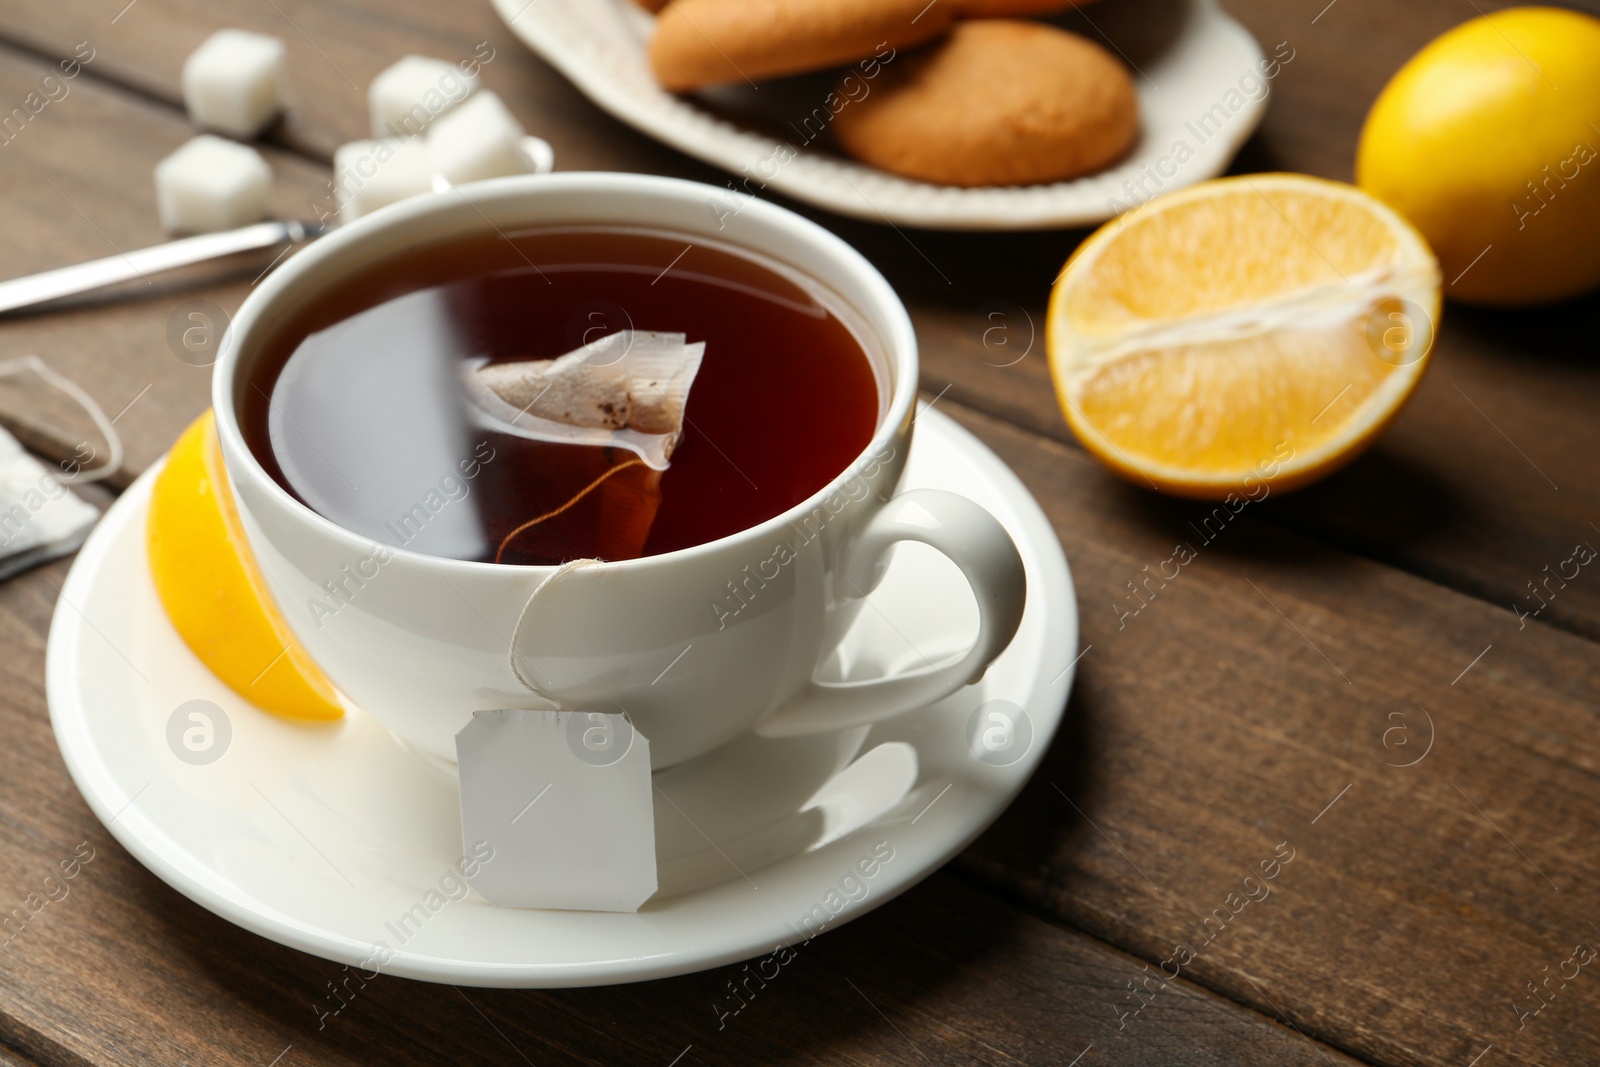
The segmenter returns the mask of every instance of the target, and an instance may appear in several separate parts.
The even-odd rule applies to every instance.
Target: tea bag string
[[[92,482],[108,476],[121,468],[124,456],[123,447],[119,435],[99,404],[75,382],[57,372],[38,356],[31,354],[0,362],[0,377],[33,371],[49,385],[64,393],[86,411],[97,429],[107,442],[109,456],[104,464],[92,470],[81,470],[59,479],[65,483]]]
[[[523,627],[536,602],[544,591],[560,578],[575,570],[604,562],[594,558],[581,558],[565,562],[540,582],[531,595],[520,614],[510,642],[509,659],[513,674],[526,689],[559,708],[563,703],[549,694],[539,685],[529,680],[521,671],[518,652]],[[542,679],[542,674],[530,659],[529,664]]]
[[[523,523],[508,533],[502,540],[496,551],[494,563],[503,563],[503,556],[511,541],[528,529],[559,516],[574,506],[613,475],[633,467],[643,465],[644,460],[636,458],[629,461],[609,468],[583,489],[566,502],[558,507]]]

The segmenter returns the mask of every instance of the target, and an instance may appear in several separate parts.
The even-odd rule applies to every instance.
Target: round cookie
[[[889,65],[867,96],[842,109],[833,123],[837,142],[863,163],[912,179],[957,186],[1022,185],[1070,179],[1104,169],[1128,152],[1139,133],[1138,100],[1133,81],[1121,63],[1099,46],[1080,37],[1040,23],[1004,20],[959,22],[944,41]]]
[[[948,0],[953,4],[956,18],[1001,18],[1020,17],[1050,14],[1085,5],[1093,0]]]
[[[648,54],[659,82],[670,91],[685,91],[716,84],[738,83],[820,69],[877,55],[882,60],[896,50],[925,42],[946,31],[955,15],[951,4],[921,0],[674,0],[659,16]]]

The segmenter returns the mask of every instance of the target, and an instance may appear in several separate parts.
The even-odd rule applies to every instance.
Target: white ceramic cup
[[[700,184],[642,175],[568,173],[501,179],[401,202],[342,227],[291,258],[250,295],[235,318],[212,387],[221,450],[250,545],[286,619],[313,658],[350,700],[420,752],[454,762],[454,737],[476,710],[500,708],[622,710],[650,742],[657,769],[700,755],[752,729],[769,737],[813,733],[879,720],[919,708],[977,681],[1017,631],[1025,599],[1024,568],[1011,538],[992,516],[965,497],[925,488],[896,494],[911,441],[918,375],[916,339],[906,311],[885,279],[846,242],[792,212],[751,198],[736,215],[711,208],[723,191]],[[471,233],[591,225],[667,231],[757,253],[819,283],[845,303],[880,379],[879,427],[861,457],[812,498],[759,525],[709,543],[647,558],[562,569],[459,561],[396,549],[333,619],[319,619],[306,605],[325,596],[324,585],[372,556],[375,545],[309,509],[268,476],[242,437],[236,407],[267,329],[285,313],[364,266],[422,245]],[[965,575],[979,604],[980,632],[970,649],[950,661],[880,679],[831,683],[816,676],[886,568],[890,550],[899,541],[921,541],[950,557]]]

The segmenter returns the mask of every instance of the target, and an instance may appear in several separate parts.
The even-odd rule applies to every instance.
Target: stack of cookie
[[[1094,42],[1044,23],[1018,19],[1076,6],[1074,0],[636,0],[659,15],[649,54],[656,76],[667,90],[685,92],[722,84],[738,84],[852,64],[824,105],[838,146],[862,162],[911,179],[963,187],[1032,184],[1066,180],[1101,171],[1125,155],[1139,136],[1138,100],[1133,82],[1123,64]]]

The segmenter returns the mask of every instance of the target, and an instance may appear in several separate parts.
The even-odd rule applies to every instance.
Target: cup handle
[[[913,489],[896,496],[871,519],[836,576],[837,588],[862,598],[878,586],[887,570],[889,548],[901,541],[919,541],[936,549],[953,561],[967,578],[979,607],[979,631],[973,646],[956,661],[882,678],[847,682],[810,681],[798,694],[755,726],[756,734],[767,737],[790,737],[829,731],[886,719],[930,704],[981,679],[988,666],[1009,644],[1021,623],[1026,597],[1026,580],[1023,562],[1011,536],[989,512],[966,497],[936,489]]]

